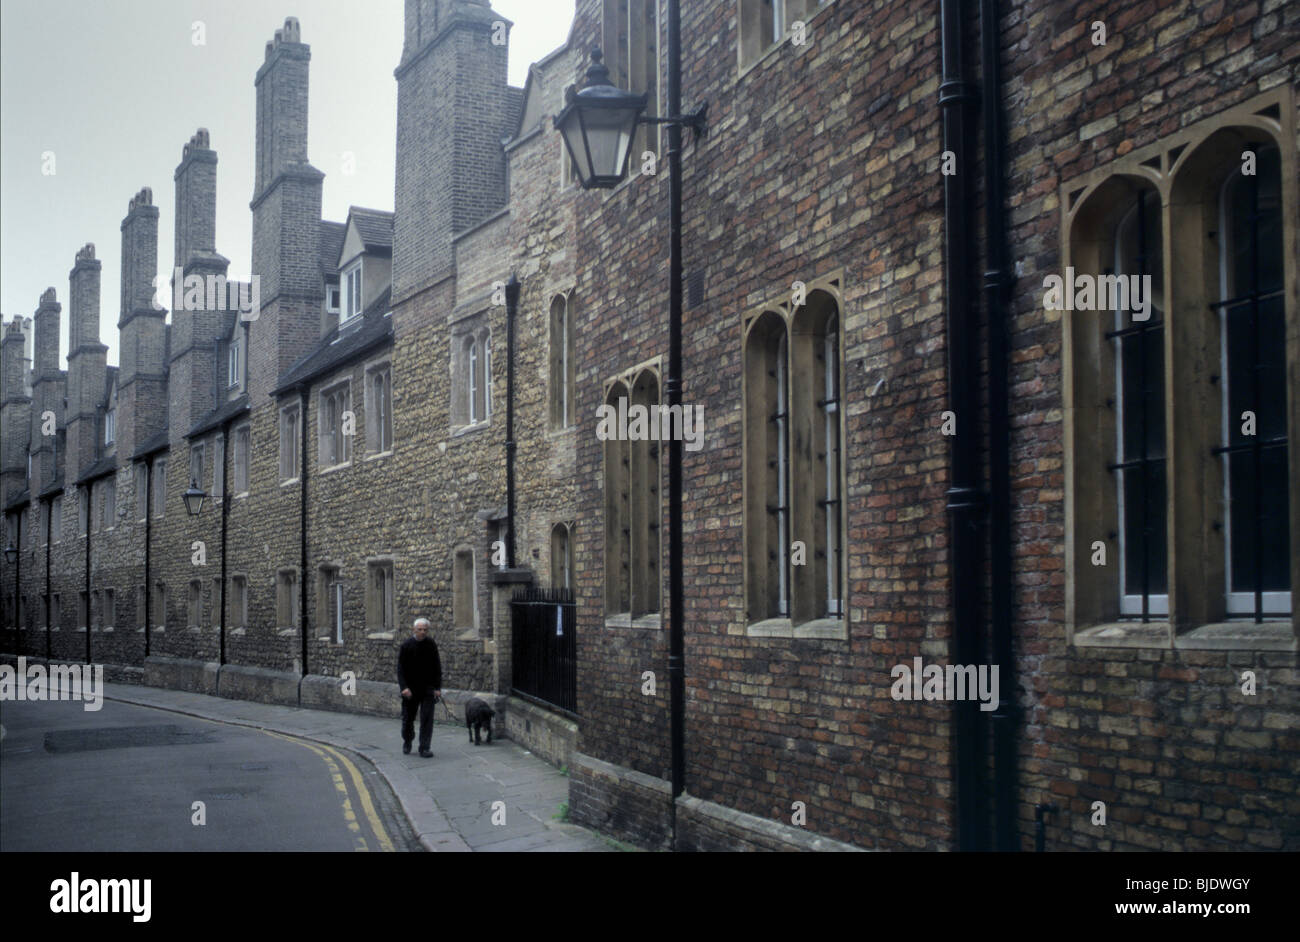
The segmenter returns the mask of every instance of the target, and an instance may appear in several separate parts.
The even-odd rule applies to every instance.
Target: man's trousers
[[[413,689],[411,698],[403,698],[402,737],[404,744],[411,744],[414,734],[414,721],[417,710],[420,718],[419,750],[429,752],[431,741],[435,698],[432,691],[420,697]]]

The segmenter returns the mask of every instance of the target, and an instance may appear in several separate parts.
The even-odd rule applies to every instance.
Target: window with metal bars
[[[1106,333],[1115,353],[1116,461],[1108,467],[1116,476],[1120,562],[1120,614],[1148,620],[1154,615],[1168,615],[1167,485],[1164,378],[1165,372],[1160,199],[1152,190],[1142,189],[1116,228],[1113,250],[1114,267],[1106,274],[1150,276],[1153,294],[1149,318],[1138,322],[1125,310],[1112,311],[1114,329]]]
[[[788,617],[796,625],[820,619],[840,619],[844,613],[844,530],[842,437],[840,399],[840,321],[836,299],[827,291],[815,290],[787,315],[770,308],[749,321],[745,340],[746,566],[746,598],[749,623]]]
[[[1286,345],[1280,151],[1274,146],[1255,148],[1255,174],[1244,174],[1239,166],[1224,179],[1219,196],[1219,247],[1220,299],[1212,305],[1220,327],[1221,445],[1213,450],[1223,460],[1228,617],[1252,617],[1259,622],[1267,615],[1289,615],[1291,608],[1286,363]]]

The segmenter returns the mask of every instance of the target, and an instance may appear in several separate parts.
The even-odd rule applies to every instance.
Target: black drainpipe
[[[995,846],[998,851],[1018,850],[1016,803],[1017,760],[1014,736],[1018,718],[1015,693],[1017,687],[1011,623],[1012,598],[1011,579],[1009,383],[1007,313],[1009,279],[1004,204],[1005,149],[1000,95],[999,0],[980,0],[982,103],[984,146],[985,221],[987,262],[983,285],[988,327],[990,505],[990,543],[992,664],[999,665],[999,702],[992,715],[994,767]]]
[[[307,432],[308,388],[307,384],[300,384],[297,388],[301,398],[300,417],[300,554],[300,622],[301,644],[301,673],[303,677],[309,673],[308,658],[307,568],[308,560],[307,516],[308,512],[308,481]]]
[[[516,510],[515,467],[516,444],[514,440],[514,400],[515,321],[521,284],[513,272],[506,285],[507,349],[507,396],[506,441],[507,509],[507,524],[506,547],[508,568],[512,570],[516,567],[515,516]]]
[[[232,502],[232,493],[231,480],[228,473],[232,445],[230,438],[231,421],[227,420],[222,427],[222,501],[221,524],[221,609],[219,633],[219,665],[226,665],[227,593],[228,579],[227,570],[227,541],[229,509]]]
[[[22,615],[27,614],[22,611],[22,601],[24,597],[21,584],[21,572],[23,523],[22,508],[18,508],[17,516],[17,531],[16,546],[17,554],[15,560],[15,590],[14,608],[15,620],[14,624],[15,632],[15,645],[17,653],[21,654],[23,650],[22,629]]]
[[[146,510],[145,556],[144,571],[145,586],[144,605],[145,647],[145,658],[150,657],[151,647],[151,552],[153,490],[152,483],[153,455],[148,455],[145,460],[146,472],[145,504]]]
[[[86,482],[85,497],[87,503],[86,516],[87,526],[84,571],[84,578],[86,601],[86,664],[92,663],[91,639],[92,620],[91,603],[91,547],[93,527],[93,482]]]
[[[51,556],[52,518],[54,503],[52,496],[47,503],[47,526],[45,564],[45,592],[46,636],[46,658],[50,660],[52,647],[51,632],[52,597],[51,588]]]
[[[939,92],[944,150],[954,154],[956,173],[943,175],[945,206],[945,302],[947,310],[948,408],[957,416],[951,446],[951,475],[947,507],[950,518],[950,561],[953,631],[952,660],[954,664],[977,665],[983,662],[981,590],[983,516],[987,509],[987,497],[979,487],[978,414],[978,362],[972,269],[974,247],[972,170],[975,164],[973,111],[977,102],[974,88],[968,80],[963,57],[965,17],[962,0],[941,0],[942,81]],[[986,850],[986,803],[983,795],[986,754],[978,700],[970,699],[953,701],[953,747],[957,849]]]

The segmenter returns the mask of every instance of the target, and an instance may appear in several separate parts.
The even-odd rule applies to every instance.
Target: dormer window
[[[347,320],[362,313],[362,266],[359,260],[344,273],[341,280],[344,290],[344,303],[341,320]]]
[[[237,335],[230,344],[228,356],[228,386],[232,388],[239,386],[241,378],[241,352],[239,339]]]
[[[327,312],[337,314],[340,310],[340,287],[331,285],[327,287]]]

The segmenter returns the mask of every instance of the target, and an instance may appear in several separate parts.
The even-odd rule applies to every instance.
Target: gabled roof
[[[391,253],[393,242],[394,213],[354,206],[349,208],[348,224],[355,227],[366,252]]]
[[[320,267],[325,275],[337,275],[339,259],[346,233],[346,224],[322,220],[320,232]]]
[[[378,347],[392,342],[391,287],[377,297],[363,312],[360,317],[337,327],[324,337],[314,348],[292,365],[281,378],[271,396],[278,396],[303,383],[307,383]]]
[[[250,400],[247,393],[243,393],[235,399],[225,403],[211,412],[192,427],[186,434],[186,438],[195,438],[221,426],[226,422],[249,411]]]

